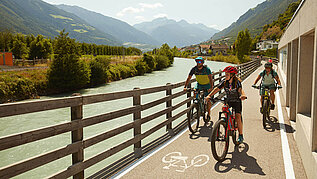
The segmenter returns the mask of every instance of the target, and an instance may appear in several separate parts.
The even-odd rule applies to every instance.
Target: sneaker
[[[274,110],[275,109],[275,105],[273,104],[271,104],[271,110]]]
[[[244,139],[243,140],[243,136],[239,135],[238,140],[239,145],[240,144],[243,143]]]

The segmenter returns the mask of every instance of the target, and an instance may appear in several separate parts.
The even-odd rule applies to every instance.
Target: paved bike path
[[[243,111],[244,133],[245,143],[235,148],[231,139],[229,148],[227,158],[224,162],[217,162],[212,156],[209,137],[211,132],[211,126],[217,120],[218,114],[222,105],[215,106],[212,111],[212,123],[207,126],[203,126],[203,120],[201,124],[199,131],[193,136],[186,128],[182,134],[176,136],[164,146],[150,154],[142,158],[135,164],[129,167],[121,173],[116,176],[123,178],[228,178],[232,177],[237,178],[286,178],[284,164],[282,144],[279,121],[273,122],[268,130],[263,129],[261,115],[259,111],[260,105],[259,96],[259,92],[251,87],[256,77],[264,68],[260,68],[243,82],[243,88],[248,98],[243,104]],[[294,173],[296,178],[306,178],[304,170],[293,135],[293,131],[287,117],[283,102],[284,100],[281,94],[282,108],[285,124],[286,134],[288,141]],[[272,117],[278,118],[278,108],[276,104],[276,109],[270,113]],[[173,163],[167,163],[171,158],[178,161]],[[286,161],[286,166],[291,170],[290,166]]]

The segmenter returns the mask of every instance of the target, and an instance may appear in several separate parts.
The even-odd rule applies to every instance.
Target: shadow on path
[[[280,124],[282,123],[279,123],[277,118],[273,116],[270,116],[270,119],[267,124],[265,129],[270,132],[274,132],[276,130],[281,130]],[[287,124],[284,123],[285,128],[283,130],[287,133],[294,133],[295,131],[295,129],[291,126]]]
[[[198,131],[195,133],[194,134],[190,133],[189,136],[190,139],[197,139],[201,137],[207,137],[209,142],[210,140],[210,136],[212,131],[213,121],[211,121],[207,124],[205,123],[203,122],[205,121],[200,121],[205,124],[204,125],[199,127]]]
[[[240,171],[242,171],[246,173],[262,175],[262,176],[266,175],[263,171],[262,169],[257,162],[257,160],[253,157],[247,154],[248,149],[249,151],[249,146],[247,143],[243,143],[238,146],[235,146],[234,150],[232,153],[228,153],[228,154],[232,154],[232,158],[227,158],[225,161],[221,162],[217,162],[215,166],[215,170],[220,173],[226,173],[230,171],[232,169],[236,169]]]

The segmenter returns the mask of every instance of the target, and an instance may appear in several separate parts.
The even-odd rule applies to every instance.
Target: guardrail
[[[168,132],[172,130],[172,122],[188,113],[190,104],[193,98],[190,92],[183,91],[183,87],[176,93],[172,94],[172,89],[176,89],[184,86],[184,82],[179,83],[143,89],[136,88],[129,91],[92,95],[82,96],[78,93],[71,97],[48,100],[7,104],[0,105],[0,118],[5,117],[63,108],[71,108],[71,121],[64,123],[34,130],[11,135],[0,138],[0,151],[8,149],[69,132],[71,132],[71,141],[73,142],[68,145],[28,159],[0,168],[0,178],[10,178],[70,155],[72,155],[72,165],[53,175],[49,178],[67,178],[72,176],[75,178],[84,178],[84,170],[132,145],[134,146],[135,159],[143,155],[142,146],[142,140],[160,129],[165,127]],[[83,116],[83,106],[90,104],[116,100],[126,98],[133,98],[133,106],[123,109],[85,118]],[[84,158],[84,150],[87,148],[127,131],[134,130],[134,137],[117,144],[111,148],[89,158]],[[86,127],[112,120],[124,116],[130,115],[133,114],[133,121],[121,126],[85,139],[83,129]],[[237,66],[239,72],[239,77],[243,80],[261,65],[260,60],[254,60]],[[141,100],[143,95],[166,91],[166,96],[142,105]],[[166,115],[165,120],[142,133],[141,131],[142,125],[159,117]],[[141,111],[151,108],[166,103],[166,108],[145,117],[141,116]],[[221,81],[224,77],[224,73],[220,71],[213,74],[214,82]],[[187,95],[186,99],[172,106],[172,100],[183,95]],[[186,109],[173,116],[171,112],[185,105],[187,105]],[[191,83],[195,81],[194,78]]]

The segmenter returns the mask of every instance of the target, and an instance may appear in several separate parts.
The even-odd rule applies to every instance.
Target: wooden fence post
[[[191,96],[191,90],[188,90],[187,94],[187,98],[190,98]],[[187,108],[189,108],[191,106],[191,102],[190,100],[187,104]],[[190,89],[191,87],[191,83],[190,81],[187,87],[188,88]],[[187,118],[189,118],[189,114],[190,115],[188,111],[187,116]]]
[[[168,123],[166,127],[166,131],[168,131],[168,133],[172,136],[174,136],[174,133],[172,129],[172,122],[170,123]],[[167,84],[166,96],[171,96],[172,94],[171,83],[167,83],[166,86]],[[170,108],[172,105],[172,99],[171,99],[167,101],[166,102],[166,108]],[[166,115],[166,119],[170,119],[172,116],[172,111],[168,112]]]
[[[219,70],[219,81],[218,85],[221,83],[222,79],[222,70]],[[221,89],[218,93],[218,97],[222,92],[220,91],[222,91]]]
[[[134,127],[134,137],[141,135],[141,109],[140,109],[133,113],[133,119],[134,121],[138,121]],[[143,154],[141,146],[141,141],[140,141],[134,144],[134,153],[136,158],[140,158]],[[133,105],[136,106],[136,107],[141,105],[141,95],[138,91],[133,97]],[[135,88],[132,90],[138,90],[141,88]]]
[[[71,107],[71,121],[80,120],[82,120],[83,116],[83,103],[82,103],[78,106]],[[84,152],[83,145],[82,145],[80,150],[76,153],[73,153],[72,156],[72,165],[77,164],[75,163],[83,162],[84,158]],[[83,128],[79,128],[78,130],[75,130],[71,132],[72,136],[72,143],[78,142],[79,141],[83,141]],[[83,179],[84,177],[84,170],[81,171],[72,177],[75,179]],[[77,93],[75,93],[71,96],[81,96],[81,94]]]

